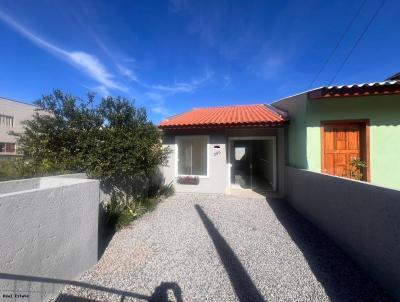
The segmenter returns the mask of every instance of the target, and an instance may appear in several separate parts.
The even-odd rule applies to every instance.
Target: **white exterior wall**
[[[198,134],[202,136],[209,135],[209,143],[208,147],[209,157],[209,176],[206,178],[199,178],[199,185],[178,184],[176,170],[176,145],[175,136],[184,136],[184,134],[180,134],[164,133],[163,143],[164,147],[169,147],[171,151],[169,155],[167,165],[162,167],[163,174],[165,178],[165,183],[173,183],[176,192],[214,193],[219,193],[223,194],[227,192],[230,180],[228,176],[229,172],[228,165],[228,150],[229,137],[276,136],[276,145],[277,189],[278,195],[282,195],[284,191],[284,178],[285,156],[284,133],[284,128],[268,128],[266,129],[230,129],[228,130],[222,129],[219,133],[209,134],[203,132]],[[192,133],[187,133],[188,136],[194,136],[197,134]],[[215,144],[219,146],[219,149],[214,149]]]
[[[227,140],[225,135],[214,134],[216,135],[209,135],[209,142],[208,146],[209,158],[209,176],[205,178],[200,178],[200,181],[198,185],[193,185],[179,184],[176,182],[177,178],[176,171],[176,154],[175,135],[164,135],[164,146],[170,148],[171,152],[169,156],[167,166],[162,167],[166,183],[170,183],[172,181],[176,191],[179,192],[188,192],[211,193],[224,193],[227,186],[227,165],[226,150]],[[214,145],[220,146],[220,149],[214,151]]]

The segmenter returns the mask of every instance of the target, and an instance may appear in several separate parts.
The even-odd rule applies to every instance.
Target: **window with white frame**
[[[7,126],[13,126],[14,122],[14,118],[11,116],[4,115],[0,115],[0,125]]]
[[[177,151],[177,171],[178,175],[208,176],[208,136],[191,136],[189,137],[176,137]]]

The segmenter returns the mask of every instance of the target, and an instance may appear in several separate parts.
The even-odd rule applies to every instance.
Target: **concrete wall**
[[[30,179],[24,179],[18,180],[6,181],[0,182],[0,195],[10,193],[21,191],[31,190],[39,188],[40,184],[40,178],[34,178]]]
[[[14,126],[8,126],[0,125],[0,142],[8,142],[13,143],[17,140],[15,137],[8,134],[9,131],[14,131],[18,133],[23,133],[23,125],[20,123],[23,121],[31,118],[34,113],[36,107],[32,105],[22,103],[2,98],[0,98],[0,115],[5,115],[14,117]]]
[[[312,222],[332,238],[362,267],[385,288],[392,293],[394,297],[400,301],[400,195],[400,191],[351,180],[294,168],[286,167],[286,198],[295,209]]]
[[[59,176],[13,181],[0,183],[0,287],[3,293],[29,294],[29,301],[41,301],[57,294],[62,284],[53,284],[54,279],[73,280],[97,262],[98,256],[99,185],[99,181],[80,178],[70,178],[66,176]],[[39,282],[35,277],[42,277],[47,278],[47,282]],[[23,282],[20,276],[27,276]],[[7,274],[14,275],[9,278]]]
[[[293,167],[302,168],[321,173],[321,121],[369,119],[370,123],[370,161],[371,183],[400,189],[400,160],[398,160],[400,152],[400,95],[375,96],[313,100],[308,100],[307,92],[299,95],[273,103],[274,106],[288,113],[290,121],[288,132],[288,164]]]
[[[85,173],[76,173],[72,174],[67,174],[55,176],[47,177],[43,177],[24,179],[8,181],[4,181],[0,182],[0,195],[10,193],[41,188],[64,185],[72,182],[77,183],[81,181],[78,179],[86,179],[87,177]]]

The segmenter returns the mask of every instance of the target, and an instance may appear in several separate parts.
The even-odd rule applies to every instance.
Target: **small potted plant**
[[[367,167],[367,163],[358,158],[353,158],[351,161],[351,165],[350,174],[351,178],[357,180],[361,181],[364,180],[364,172]]]

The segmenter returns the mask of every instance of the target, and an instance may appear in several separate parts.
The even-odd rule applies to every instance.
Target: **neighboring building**
[[[400,81],[400,72],[398,73],[397,73],[391,76],[384,81]]]
[[[171,149],[167,167],[162,167],[167,182],[173,182],[178,192],[228,193],[240,189],[250,189],[257,192],[276,191],[280,194],[284,191],[284,169],[286,165],[339,176],[354,178],[355,167],[351,164],[354,158],[367,164],[367,168],[360,168],[363,180],[389,187],[400,188],[400,81],[393,80],[378,83],[344,86],[323,87],[275,102],[272,106],[262,105],[247,105],[196,109],[167,119],[159,125],[164,134],[163,144]]]
[[[233,106],[195,109],[186,113],[172,117],[162,122],[159,126],[164,132],[163,144],[171,149],[167,166],[162,168],[167,182],[173,182],[176,190],[182,192],[227,193],[233,189],[242,188],[258,191],[275,190],[282,192],[283,188],[284,154],[284,126],[286,122],[285,116],[272,107],[260,104],[256,105]]]
[[[10,131],[13,131],[17,133],[23,133],[23,128],[22,121],[32,118],[34,111],[37,107],[32,105],[19,102],[3,98],[0,97],[0,156],[14,156],[17,154],[16,137],[9,134]]]
[[[370,83],[357,85],[324,87],[281,100],[271,105],[287,112],[290,119],[287,134],[287,164],[296,167],[343,177],[350,177],[352,159],[360,159],[367,163],[367,168],[363,169],[364,179],[372,183],[400,189],[400,81],[387,81],[378,83]]]

